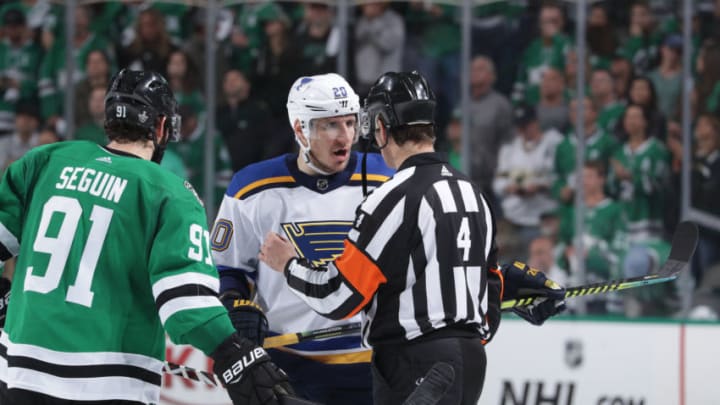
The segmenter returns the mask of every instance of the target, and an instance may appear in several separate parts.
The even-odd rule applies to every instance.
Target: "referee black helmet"
[[[375,131],[376,122],[378,118],[388,131],[412,125],[435,125],[435,108],[436,102],[435,95],[424,77],[414,70],[413,72],[388,72],[381,76],[370,89],[360,116],[361,134],[365,139],[372,139]]]

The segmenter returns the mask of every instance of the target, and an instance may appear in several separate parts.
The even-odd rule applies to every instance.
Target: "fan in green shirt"
[[[90,21],[90,13],[85,7],[78,7],[75,11],[76,24],[73,51],[75,62],[75,70],[70,78],[65,66],[66,59],[64,38],[57,38],[43,60],[40,69],[39,93],[43,118],[47,119],[61,115],[63,110],[63,98],[64,90],[67,86],[76,84],[85,77],[84,68],[88,53],[93,50],[101,50],[112,59],[113,53],[109,43],[103,38],[89,31]]]
[[[575,132],[570,132],[557,147],[554,164],[555,180],[552,189],[552,194],[561,204],[561,210],[567,209],[573,202],[575,184],[576,162],[577,136]],[[585,156],[585,161],[598,161],[607,168],[610,158],[618,147],[618,141],[597,125],[597,112],[590,99],[586,98],[583,105],[584,110]],[[576,98],[570,102],[570,115],[572,124],[576,124],[578,102]]]
[[[198,114],[192,106],[186,104],[179,107],[182,118],[181,141],[168,145],[168,150],[173,152],[179,156],[186,168],[187,178],[196,190],[203,194],[205,189],[205,149],[206,129],[204,125],[204,114]],[[229,154],[220,135],[216,134],[214,138],[215,170],[213,177],[216,205],[220,203],[233,174]]]
[[[598,112],[597,123],[599,127],[609,134],[614,134],[619,120],[623,115],[625,107],[624,103],[618,100],[616,96],[614,79],[610,71],[603,69],[597,69],[592,72],[590,80],[591,92],[591,97]]]
[[[205,102],[202,94],[200,90],[200,82],[201,78],[197,67],[190,56],[184,50],[175,50],[169,55],[167,67],[167,78],[178,105],[188,105],[194,109],[196,115],[205,111]]]
[[[558,261],[560,266],[569,269],[572,274],[577,271],[578,260],[583,260],[587,280],[577,282],[593,282],[617,278],[620,273],[619,259],[623,253],[625,244],[625,217],[621,206],[604,193],[607,167],[602,161],[591,160],[586,162],[581,174],[584,191],[584,232],[581,236],[584,253],[578,254],[574,248],[575,239],[580,235],[575,235],[575,209],[569,206],[561,215],[559,239],[563,255]],[[611,294],[596,297],[588,302],[588,311],[592,313],[623,313],[620,297]]]
[[[458,170],[463,170],[462,163],[462,154],[461,150],[462,146],[462,133],[461,110],[457,107],[452,114],[451,119],[446,128],[446,136],[448,161],[452,166]]]
[[[233,6],[232,8],[237,16],[236,23],[230,38],[231,45],[230,50],[229,61],[232,68],[240,70],[246,73],[253,70],[255,61],[261,48],[265,41],[265,34],[263,29],[265,21],[278,19],[285,16],[285,14],[280,6],[272,2],[246,2],[239,6]]]
[[[612,278],[616,278],[619,274],[618,259],[624,249],[625,233],[625,218],[621,205],[605,195],[604,190],[607,167],[603,162],[591,160],[587,161],[582,171],[582,179],[584,190],[584,232],[582,239],[585,251],[583,255],[586,270],[597,278],[606,280]],[[559,239],[566,247],[564,259],[572,264],[571,258],[574,254],[573,244],[576,237],[574,224],[575,216],[575,209],[571,206],[561,217]]]
[[[27,29],[26,18],[22,11],[16,8],[10,8],[1,13],[4,36],[0,43],[0,134],[6,134],[12,132],[14,125],[14,112],[16,104],[21,100],[30,100],[36,97],[37,90],[38,68],[42,55],[42,49],[31,40],[27,38]]]
[[[623,118],[624,130],[629,136],[628,141],[615,151],[611,160],[612,169],[610,174],[608,183],[617,199],[621,202],[628,221],[628,238],[630,242],[642,242],[650,238],[662,236],[663,203],[665,194],[664,185],[669,172],[669,153],[665,146],[654,137],[649,137],[647,132],[648,120],[646,111],[638,105],[629,105]]]
[[[544,70],[550,66],[564,72],[565,59],[571,46],[571,41],[563,32],[564,20],[561,8],[555,4],[547,3],[541,7],[539,18],[540,37],[532,41],[522,54],[511,100],[516,104],[522,102],[536,105],[539,99],[539,86]]]
[[[106,93],[106,89],[97,87],[91,91],[89,99],[86,101],[88,105],[88,110],[92,119],[86,122],[77,123],[78,127],[75,133],[75,139],[80,140],[86,140],[91,141],[100,145],[107,145],[107,137],[104,128],[105,113],[104,104],[104,100]]]

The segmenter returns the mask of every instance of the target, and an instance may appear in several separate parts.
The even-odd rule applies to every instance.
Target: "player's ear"
[[[301,144],[305,147],[309,147],[309,140],[306,138],[301,125],[300,120],[295,120],[293,127],[294,132],[296,137]]]
[[[376,144],[380,150],[381,149],[384,148],[387,144],[389,140],[388,128],[383,123],[380,117],[377,117],[375,121],[375,131],[374,135]]]

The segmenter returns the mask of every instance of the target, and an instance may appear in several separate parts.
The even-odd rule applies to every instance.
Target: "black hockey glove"
[[[536,269],[531,268],[524,263],[515,261],[512,265],[504,265],[502,271],[505,278],[505,293],[503,299],[513,299],[528,296],[543,296],[528,306],[513,308],[512,311],[534,325],[542,325],[546,319],[559,313],[566,309],[565,300],[565,289],[553,281],[547,278],[544,273]]]
[[[293,395],[293,391],[289,383],[286,373],[273,363],[265,350],[246,339],[234,334],[218,346],[211,356],[214,362],[213,372],[221,378],[234,405],[280,405],[282,396]]]
[[[6,278],[0,276],[0,328],[4,327],[6,317],[8,308],[9,298],[11,287],[11,282]]]
[[[268,330],[268,322],[266,317],[259,305],[252,301],[243,298],[236,291],[230,290],[221,294],[220,299],[228,311],[228,314],[233,325],[240,336],[248,339],[258,346],[262,346]]]

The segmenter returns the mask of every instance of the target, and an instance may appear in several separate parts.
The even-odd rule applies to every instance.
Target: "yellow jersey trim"
[[[387,181],[390,177],[385,175],[377,174],[367,174],[367,177],[368,181],[376,181],[383,182]],[[357,173],[354,173],[351,177],[352,182],[353,181],[361,181],[362,179],[362,175]]]
[[[255,189],[266,185],[280,183],[294,183],[295,179],[291,176],[281,176],[275,177],[267,178],[255,181],[242,188],[236,193],[235,192],[234,198],[239,199],[244,195],[254,190]]]

